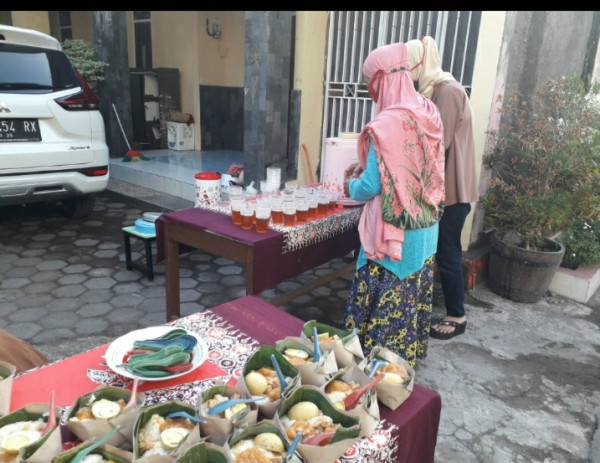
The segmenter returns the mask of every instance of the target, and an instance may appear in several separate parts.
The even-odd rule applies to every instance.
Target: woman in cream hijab
[[[475,153],[471,109],[468,96],[463,87],[451,74],[442,70],[437,45],[432,37],[427,36],[406,42],[409,51],[412,80],[418,82],[418,92],[431,99],[439,109],[444,129],[445,163],[445,189],[446,197],[444,211],[439,226],[439,238],[435,257],[440,278],[447,314],[442,320],[432,321],[430,336],[439,339],[449,339],[464,332],[467,324],[464,303],[464,281],[462,267],[462,254],[461,235],[465,220],[471,209],[471,203],[478,201],[477,182],[475,172]]]

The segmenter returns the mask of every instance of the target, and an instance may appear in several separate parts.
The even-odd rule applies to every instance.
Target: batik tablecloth
[[[247,296],[177,320],[169,324],[198,333],[208,344],[208,360],[194,371],[180,377],[164,381],[142,382],[138,389],[145,394],[145,405],[171,400],[179,400],[195,405],[200,393],[218,382],[236,384],[248,357],[262,344],[272,345],[279,339],[299,334],[304,322],[255,296]],[[343,462],[383,462],[424,463],[433,462],[442,401],[438,393],[415,384],[413,393],[395,412],[380,405],[381,421],[371,436],[359,439],[338,461]],[[20,374],[14,380],[11,404],[11,412],[29,403],[47,401],[49,390],[55,390],[57,404],[66,412],[66,408],[78,397],[106,384],[129,387],[132,381],[113,372],[107,366],[103,356],[107,348],[107,344],[67,359]]]

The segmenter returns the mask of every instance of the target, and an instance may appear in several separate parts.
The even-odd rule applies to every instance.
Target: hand
[[[353,163],[345,169],[344,173],[344,177],[345,181],[346,179],[357,178],[362,174],[363,170],[359,163]]]
[[[351,180],[350,178],[346,178],[343,182],[343,192],[345,196],[346,197],[350,197],[349,188],[349,184]]]

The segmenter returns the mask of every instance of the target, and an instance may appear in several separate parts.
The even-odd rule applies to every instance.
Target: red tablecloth
[[[165,223],[196,229],[208,230],[218,235],[251,245],[254,249],[255,263],[254,262],[253,283],[254,293],[257,294],[264,290],[269,289],[286,280],[325,263],[332,259],[344,256],[360,246],[360,242],[357,227],[357,221],[354,214],[351,222],[353,226],[340,228],[339,234],[325,238],[314,237],[309,244],[296,248],[286,243],[285,233],[269,229],[264,235],[253,230],[243,230],[238,226],[233,224],[230,216],[199,208],[191,208],[163,214],[155,221],[157,238],[157,263],[165,259]],[[180,252],[188,252],[194,248],[181,245]],[[310,226],[306,226],[307,233],[316,233]],[[321,221],[334,221],[335,217]],[[289,252],[284,251],[291,248]]]
[[[145,405],[171,400],[183,401],[194,405],[202,391],[218,383],[235,384],[249,355],[262,344],[271,344],[287,336],[298,336],[304,322],[255,296],[247,296],[174,321],[170,325],[183,327],[202,336],[208,347],[208,359],[198,369],[184,376],[170,380],[142,382],[139,390],[145,392]],[[380,409],[381,422],[370,437],[361,439],[339,459],[340,463],[378,462],[423,463],[433,462],[441,408],[441,399],[437,392],[415,384],[412,394],[400,407],[393,411],[382,405]],[[20,374],[14,379],[11,403],[11,412],[31,402],[47,402],[50,390],[56,391],[57,404],[65,410],[78,397],[106,384],[128,387],[132,380],[116,374],[107,368],[103,356],[108,344],[66,359]]]

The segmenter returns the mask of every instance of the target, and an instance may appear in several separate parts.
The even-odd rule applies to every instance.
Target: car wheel
[[[95,202],[95,197],[92,195],[87,195],[68,199],[63,201],[63,205],[65,209],[65,214],[67,217],[74,218],[86,217],[92,212]]]

